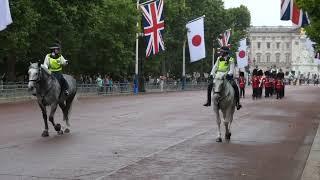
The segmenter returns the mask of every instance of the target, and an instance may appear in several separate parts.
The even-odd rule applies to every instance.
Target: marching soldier
[[[244,76],[244,72],[240,72],[239,82],[240,92],[240,98],[243,97],[241,98],[245,98],[245,87],[246,81]]]
[[[253,99],[257,99],[258,98],[258,94],[259,86],[260,82],[258,77],[257,74],[257,69],[254,69],[252,74],[253,76],[251,81],[253,92],[252,97]]]
[[[270,74],[269,71],[265,71],[264,85],[265,89],[265,98],[267,98],[271,96],[271,92],[272,88],[271,89],[272,82],[270,80],[270,76],[269,78]]]

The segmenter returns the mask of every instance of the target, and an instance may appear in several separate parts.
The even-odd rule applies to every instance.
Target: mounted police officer
[[[220,55],[214,65],[210,74],[214,79],[216,72],[225,72],[226,74],[226,78],[230,83],[234,89],[235,93],[236,105],[238,111],[242,106],[240,103],[239,93],[239,89],[238,86],[234,80],[233,77],[234,70],[235,66],[235,62],[234,58],[230,57],[229,54],[230,49],[227,47],[225,46],[220,49]],[[204,104],[204,106],[211,106],[207,104]],[[208,103],[212,101],[208,99]]]
[[[49,47],[50,51],[50,53],[46,55],[44,62],[44,65],[59,82],[61,87],[61,89],[67,97],[69,94],[68,88],[69,90],[68,84],[64,78],[62,72],[62,66],[64,66],[68,64],[68,61],[62,56],[61,52],[61,48],[60,44],[56,43]]]

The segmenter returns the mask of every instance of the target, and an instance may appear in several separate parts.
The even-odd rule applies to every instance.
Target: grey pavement
[[[319,125],[317,132],[316,136],[315,136],[313,144],[311,148],[309,156],[304,170],[303,173],[301,180],[320,180],[320,127]]]
[[[43,125],[40,109],[34,101],[16,103],[0,104],[0,180],[35,180],[78,179],[82,180],[127,179],[181,179],[254,180],[297,180],[301,178],[305,166],[315,137],[319,123],[320,89],[316,87],[287,87],[286,96],[283,100],[269,99],[262,99],[253,101],[248,94],[247,98],[242,100],[244,108],[236,112],[232,130],[231,142],[215,143],[217,129],[212,107],[207,108],[202,106],[205,99],[206,91],[179,92],[131,96],[82,98],[75,102],[71,116],[71,133],[58,136],[50,126],[50,137],[46,138],[41,137]],[[55,121],[61,122],[61,111],[58,110]]]

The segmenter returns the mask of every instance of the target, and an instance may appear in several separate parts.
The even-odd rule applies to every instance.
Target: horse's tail
[[[67,118],[65,119],[69,120],[72,109],[72,108],[74,101],[78,101],[78,97],[76,93],[75,95],[71,96],[70,98],[66,99],[67,112],[66,113]]]

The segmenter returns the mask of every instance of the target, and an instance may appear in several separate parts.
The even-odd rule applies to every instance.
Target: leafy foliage
[[[297,0],[297,2],[300,8],[301,8],[308,13],[309,18],[311,22],[311,24],[306,27],[305,27],[307,35],[315,42],[317,43],[317,47],[319,51],[320,49],[320,31],[319,33],[320,25],[320,8],[319,3],[320,5],[320,0]]]
[[[69,73],[78,74],[110,74],[116,79],[134,74],[135,62],[135,44],[136,34],[141,27],[137,29],[136,22],[141,21],[141,13],[136,8],[136,0],[93,0],[89,1],[69,0],[43,0],[39,1],[27,0],[10,0],[10,7],[14,23],[0,33],[0,72],[8,72],[10,80],[15,80],[15,77],[26,73],[27,66],[30,61],[43,61],[44,56],[48,53],[48,46],[57,41],[61,43],[63,50],[63,55],[69,60],[70,64],[66,69]],[[200,1],[188,0],[167,0],[164,7],[165,19],[165,32],[164,36],[166,51],[147,59],[144,58],[143,41],[140,37],[140,59],[144,75],[157,75],[168,72],[177,77],[181,77],[182,65],[182,48],[186,38],[186,22],[205,14],[205,32],[207,55],[207,59],[192,64],[186,63],[187,72],[207,72],[211,69],[212,55],[212,48],[217,46],[216,38],[220,33],[229,28],[233,29],[234,33],[232,40],[235,49],[238,40],[246,36],[246,31],[250,23],[250,14],[247,8],[243,6],[226,10],[222,0],[204,0]],[[188,48],[186,48],[187,54],[186,62],[189,62],[188,55]]]

